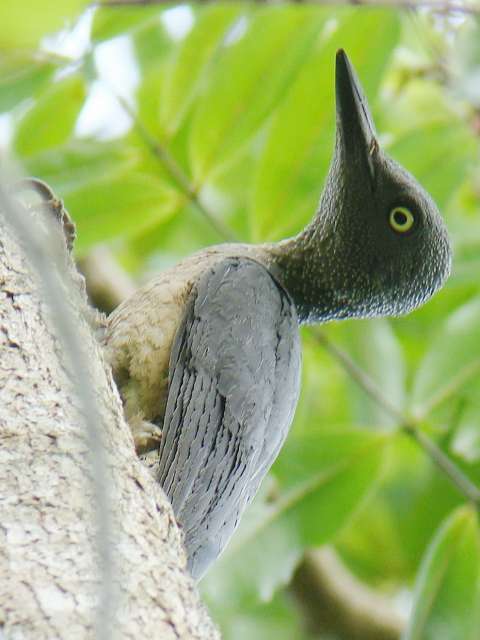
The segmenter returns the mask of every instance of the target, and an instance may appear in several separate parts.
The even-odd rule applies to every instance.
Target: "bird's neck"
[[[339,306],[335,283],[335,266],[329,263],[328,239],[322,240],[318,231],[318,226],[311,224],[297,236],[266,247],[267,265],[274,275],[284,286],[294,301],[300,323],[313,323],[324,322],[331,319],[342,317],[342,310]]]

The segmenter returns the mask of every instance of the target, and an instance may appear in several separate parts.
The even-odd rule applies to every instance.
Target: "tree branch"
[[[78,337],[77,324],[72,314],[72,308],[64,294],[67,283],[61,281],[62,269],[53,269],[50,256],[57,254],[57,262],[69,260],[66,255],[61,255],[61,244],[53,216],[50,220],[48,208],[50,200],[52,210],[58,209],[59,222],[63,222],[65,214],[61,201],[53,201],[53,195],[45,183],[33,180],[17,182],[17,192],[24,192],[30,183],[31,190],[35,190],[43,197],[39,207],[47,214],[42,217],[43,227],[31,216],[11,199],[0,183],[0,210],[20,241],[27,246],[26,252],[33,271],[37,273],[44,286],[43,294],[51,310],[51,316],[62,345],[62,351],[69,360],[68,368],[76,373],[76,392],[80,403],[81,411],[88,438],[96,512],[97,527],[96,544],[100,559],[101,571],[100,600],[97,611],[96,634],[100,640],[107,640],[111,634],[109,617],[106,613],[115,611],[112,588],[113,580],[113,566],[110,543],[112,537],[104,446],[100,429],[101,421],[89,372],[89,367]]]
[[[98,309],[108,314],[112,311],[124,300],[131,296],[137,287],[132,277],[123,269],[119,266],[111,252],[106,246],[96,246],[85,256],[78,260],[78,267],[85,277],[88,296],[93,305]]]
[[[355,578],[344,566],[332,548],[326,547],[307,552],[304,557],[294,576],[291,589],[297,603],[303,613],[309,631],[316,636],[328,632],[334,632],[336,637],[346,640],[399,640],[407,622],[393,609],[391,601],[368,587]]]
[[[467,3],[459,1],[455,2],[448,0],[356,0],[289,0],[252,0],[256,4],[271,4],[273,5],[294,3],[301,4],[315,4],[325,6],[361,6],[383,8],[394,8],[406,10],[416,10],[427,9],[437,13],[447,14],[451,13],[469,15],[480,15],[480,7],[472,3]],[[135,6],[139,7],[157,5],[172,5],[171,1],[167,0],[100,0],[91,4],[95,6],[117,8],[129,6]],[[197,3],[205,4],[206,0],[197,0]],[[244,0],[227,0],[231,2],[239,2]]]
[[[182,540],[169,503],[158,485],[136,456],[130,431],[124,419],[121,402],[89,321],[91,314],[70,257],[59,241],[62,233],[40,220],[43,232],[32,221],[28,209],[12,204],[3,185],[0,194],[0,465],[0,636],[40,639],[108,637],[110,621],[116,638],[128,640],[144,637],[161,640],[218,639],[218,634],[201,604],[194,584],[187,572]],[[94,420],[95,438],[85,433],[84,422]],[[22,236],[20,242],[12,231],[11,224]],[[104,449],[98,454],[100,433]],[[84,376],[90,388],[87,401]],[[100,592],[102,581],[107,594]],[[61,269],[63,277],[53,276]]]

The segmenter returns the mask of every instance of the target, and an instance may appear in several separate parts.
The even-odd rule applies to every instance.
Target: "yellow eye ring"
[[[398,206],[393,208],[390,212],[389,217],[389,223],[392,229],[398,233],[405,233],[411,230],[415,221],[415,219],[412,213],[408,208],[402,206]]]

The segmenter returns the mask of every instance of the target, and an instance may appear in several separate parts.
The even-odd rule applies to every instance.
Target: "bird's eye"
[[[389,218],[389,223],[391,227],[395,232],[400,233],[405,233],[411,230],[414,224],[415,219],[412,213],[408,208],[401,206],[397,206],[390,211]]]

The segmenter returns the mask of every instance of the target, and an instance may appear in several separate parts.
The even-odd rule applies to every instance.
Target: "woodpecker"
[[[404,314],[424,303],[442,284],[450,272],[451,250],[447,232],[434,202],[413,176],[386,155],[379,146],[366,98],[351,63],[342,49],[336,54],[336,139],[331,164],[317,211],[311,222],[296,236],[274,244],[223,244],[205,249],[160,274],[123,303],[110,315],[104,344],[138,449],[149,449],[152,470],[170,500],[177,520],[183,528],[189,571],[198,580],[226,546],[243,513],[278,454],[290,428],[299,394],[301,354],[298,329],[300,324]]]

